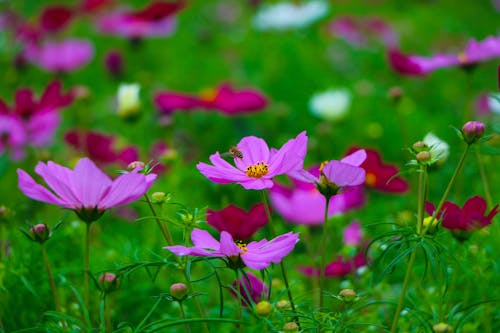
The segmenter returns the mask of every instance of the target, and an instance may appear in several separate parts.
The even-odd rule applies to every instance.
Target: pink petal
[[[365,150],[361,149],[345,157],[341,160],[341,162],[355,166],[360,166],[366,159],[367,155]]]
[[[234,159],[236,165],[240,170],[244,171],[248,166],[263,162],[268,163],[270,154],[268,145],[263,139],[253,136],[249,136],[244,138],[238,143],[236,147],[241,151],[243,155],[243,159],[237,158]]]
[[[241,251],[239,247],[235,244],[233,239],[229,233],[225,231],[221,231],[220,244],[220,253],[224,255],[229,257],[231,256],[235,256],[239,255]]]
[[[43,162],[39,162],[35,168],[35,172],[40,175],[51,189],[64,201],[68,204],[71,204],[74,209],[82,208],[83,204],[78,195],[78,194],[73,191],[73,170],[67,168],[59,165],[51,161],[48,161],[46,166]]]
[[[194,228],[191,234],[191,239],[195,247],[200,248],[207,249],[211,249],[215,251],[218,251],[220,247],[220,243],[215,239],[212,237],[208,231],[199,229],[198,228]]]
[[[102,207],[100,204],[101,199],[103,198],[110,189],[112,182],[110,178],[103,172],[88,158],[81,158],[78,162],[74,169],[73,176],[73,188],[75,193],[77,193],[82,203],[85,208]]]
[[[18,186],[23,193],[28,197],[34,200],[40,201],[48,203],[62,206],[68,208],[73,208],[72,205],[67,203],[63,200],[57,197],[51,192],[44,187],[36,183],[31,176],[22,170],[17,168],[18,180]]]
[[[328,178],[328,180],[334,183],[339,187],[348,186],[353,186],[360,185],[364,183],[366,177],[366,173],[364,169],[348,164],[333,160],[326,164],[323,170],[324,175]]]
[[[113,181],[112,185],[109,191],[99,204],[99,208],[106,209],[115,206],[123,205],[136,200],[146,193],[149,188],[152,184],[152,182],[157,176],[153,174],[148,175],[149,178],[142,174],[137,173],[138,170],[121,175]]]

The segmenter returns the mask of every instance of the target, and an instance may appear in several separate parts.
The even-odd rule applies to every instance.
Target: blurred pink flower
[[[220,232],[225,231],[231,234],[232,238],[238,240],[244,240],[250,238],[254,233],[268,222],[264,204],[260,203],[253,206],[248,212],[234,205],[230,205],[219,211],[208,209],[206,218],[209,225],[215,228]]]
[[[343,233],[343,242],[345,245],[352,246],[357,246],[361,243],[363,235],[360,222],[358,221],[352,221],[351,224],[344,228]]]
[[[289,222],[293,223],[309,225],[319,225],[324,223],[324,214],[326,202],[325,197],[321,194],[313,183],[307,182],[292,178],[292,186],[290,187],[277,183],[270,189],[270,200],[274,209]],[[347,191],[333,196],[330,199],[328,216],[331,217],[361,207],[365,201],[365,196],[361,186],[350,187]],[[320,175],[319,166],[315,166],[306,170],[317,178]]]
[[[380,40],[386,47],[393,47],[397,45],[399,37],[396,33],[383,19],[375,17],[358,18],[350,16],[343,16],[332,20],[328,26],[329,32],[344,39],[351,44],[357,46],[364,46],[371,40]]]
[[[249,272],[245,272],[238,280],[233,281],[232,285],[236,291],[238,288],[239,283],[239,290],[241,290],[242,304],[246,306],[254,303],[258,303],[261,299],[263,294],[267,293],[268,289],[267,285],[263,283],[260,279],[253,274]],[[230,289],[231,294],[237,299],[237,295],[233,289]]]
[[[14,160],[19,160],[23,158],[25,154],[24,148],[27,143],[27,135],[25,127],[19,117],[15,115],[11,114],[0,113],[0,155],[4,153],[5,150],[9,151],[10,157]]]
[[[155,173],[147,175],[139,173],[138,169],[121,175],[113,181],[104,173],[88,158],[81,158],[73,170],[62,166],[50,161],[46,164],[42,162],[38,163],[35,169],[36,173],[41,176],[52,191],[35,182],[31,176],[21,169],[17,169],[18,177],[18,185],[21,191],[28,197],[35,200],[57,205],[73,210],[85,223],[90,223],[98,219],[109,208],[126,204],[138,199],[149,189],[156,177]]]
[[[259,190],[273,187],[272,177],[298,170],[303,168],[303,161],[306,154],[308,139],[304,130],[295,138],[288,141],[278,150],[274,149],[270,149],[263,139],[252,136],[245,137],[235,146],[241,156],[233,156],[236,167],[224,160],[218,152],[210,156],[211,165],[201,162],[197,164],[198,170],[206,177],[210,180],[216,183],[224,184],[236,182],[241,185],[246,189],[250,189]]]
[[[259,111],[265,108],[268,102],[265,96],[259,91],[252,89],[246,89],[236,90],[230,85],[226,83],[218,86],[216,90],[210,90],[205,92],[200,95],[190,95],[174,92],[160,92],[156,94],[154,101],[161,113],[168,115],[176,111],[181,110],[189,111],[199,109],[213,109],[218,110],[227,115],[233,115],[241,113]]]
[[[139,160],[139,155],[137,147],[131,145],[124,147],[121,149],[117,149],[116,144],[117,138],[113,136],[93,131],[86,131],[71,130],[66,133],[64,137],[65,141],[78,151],[99,164],[107,164],[118,163],[125,167],[132,162]]]
[[[234,241],[232,237],[228,232],[222,231],[220,237],[220,242],[214,239],[207,231],[195,228],[191,233],[191,237],[194,247],[189,248],[184,246],[166,246],[164,248],[179,256],[189,255],[194,256],[202,256],[227,258],[229,264],[237,268],[247,266],[252,269],[260,270],[266,268],[272,263],[278,263],[294,249],[295,245],[299,240],[299,234],[291,232],[281,235],[269,241],[265,239],[257,242],[255,241],[246,244]]]
[[[49,72],[70,72],[78,69],[84,66],[92,59],[94,51],[92,44],[88,41],[75,39],[68,39],[60,42],[52,41],[48,41],[44,42],[39,45],[32,43],[28,44],[23,54],[26,60],[31,63]]]
[[[98,29],[102,32],[107,34],[116,35],[129,38],[138,38],[160,36],[167,36],[173,33],[176,25],[175,14],[185,7],[186,2],[181,0],[171,2],[163,1],[155,1],[151,3],[144,9],[137,11],[131,11],[120,9],[103,15],[98,22]]]
[[[442,67],[460,66],[465,67],[494,58],[500,57],[500,37],[495,36],[491,36],[481,41],[471,40],[469,41],[462,52],[455,54],[436,54],[431,57],[425,57],[414,55],[406,55],[395,49],[389,50],[389,61],[394,70],[402,74],[413,75],[424,75]]]

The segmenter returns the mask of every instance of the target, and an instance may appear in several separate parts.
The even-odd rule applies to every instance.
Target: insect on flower
[[[234,158],[243,159],[243,154],[236,146],[232,146],[229,150],[229,151],[220,155],[223,157],[227,157],[231,156]]]

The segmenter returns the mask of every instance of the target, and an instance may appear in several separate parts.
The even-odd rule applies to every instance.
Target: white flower
[[[312,114],[316,116],[327,120],[332,121],[338,120],[342,118],[348,113],[351,102],[351,93],[346,89],[332,89],[324,92],[318,93],[313,95],[309,102],[309,108]]]
[[[298,29],[306,27],[326,15],[329,7],[327,3],[321,0],[313,0],[301,4],[289,3],[284,2],[271,5],[265,5],[261,7],[254,18],[253,23],[258,30],[275,30]]]
[[[140,84],[121,84],[119,87],[117,97],[117,106],[118,114],[123,117],[126,118],[133,116],[137,114],[141,106],[139,96],[140,88]]]
[[[492,93],[487,96],[487,100],[488,106],[490,111],[496,114],[500,114],[500,94],[498,93]]]
[[[424,137],[423,142],[427,144],[430,148],[431,155],[437,157],[438,161],[438,164],[442,164],[448,158],[449,154],[450,147],[449,144],[444,141],[431,132],[430,132]]]

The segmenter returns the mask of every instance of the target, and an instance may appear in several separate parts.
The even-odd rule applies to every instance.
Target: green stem
[[[493,201],[492,199],[490,190],[489,185],[486,174],[483,161],[482,162],[481,156],[479,152],[479,147],[476,147],[476,148],[475,152],[479,170],[485,193],[486,200],[489,208],[493,207]]]
[[[296,309],[290,287],[288,281],[284,264],[284,259],[281,260],[280,265],[283,281],[287,290],[287,294],[293,312],[296,313]],[[264,189],[261,193],[263,200],[267,217],[268,219],[268,224],[270,229],[272,233],[272,238],[276,237],[276,232],[274,228],[268,200]],[[293,320],[298,324],[300,331],[300,324],[299,320],[296,315]]]
[[[328,215],[330,198],[325,196],[326,202],[324,216],[324,222],[322,228],[322,234],[320,252],[321,250],[320,259],[320,310],[324,304],[324,297],[323,292],[325,288],[325,268],[326,264],[325,260],[326,254],[326,245],[327,231]]]
[[[237,298],[236,302],[239,304],[237,305],[238,311],[238,320],[242,321],[243,315],[243,307],[242,303],[243,303],[241,292],[241,285],[239,279],[239,274],[238,269],[235,269],[236,280],[237,292]],[[244,332],[244,329],[242,325],[240,324],[238,324],[238,328],[240,332]]]
[[[91,223],[86,223],[85,241],[84,250],[84,266],[83,271],[84,277],[83,275],[84,281],[84,303],[86,308],[88,309],[89,307],[89,275],[90,269],[89,271],[90,245],[90,231]]]
[[[427,170],[426,166],[422,164],[420,168],[419,181],[418,186],[417,221],[417,234],[421,235],[422,234],[424,214],[425,200],[426,194]]]
[[[407,269],[404,280],[402,288],[397,306],[394,316],[391,328],[391,333],[395,333],[397,329],[398,326],[397,326],[399,318],[408,286],[411,274],[413,274],[413,267],[416,257],[416,250],[415,250],[411,253],[410,258],[407,267]]]
[[[45,246],[42,242],[41,244],[42,254],[50,286],[55,306],[55,308],[58,313],[62,313],[62,310],[59,299],[55,283],[51,269],[50,264]],[[60,320],[63,326],[63,328],[66,328],[66,324],[64,320]]]
[[[145,199],[148,205],[154,216],[158,226],[167,243],[170,247],[174,245],[173,239],[169,230],[168,226],[164,226],[164,225],[159,218],[157,214],[151,201],[147,195],[148,194],[144,194]]]
[[[107,302],[103,305],[105,306],[104,311],[105,320],[106,324],[106,328],[107,332],[111,332],[113,331],[112,326],[110,309],[109,302]]]
[[[182,302],[183,301],[179,301],[180,310],[182,318],[185,320],[186,318],[186,316]],[[188,323],[186,323],[185,326],[186,333],[190,333],[190,327]]]
[[[104,333],[108,332],[111,333],[111,331],[107,331],[106,322],[106,295],[107,294],[103,293],[101,298],[100,307],[100,333]]]

